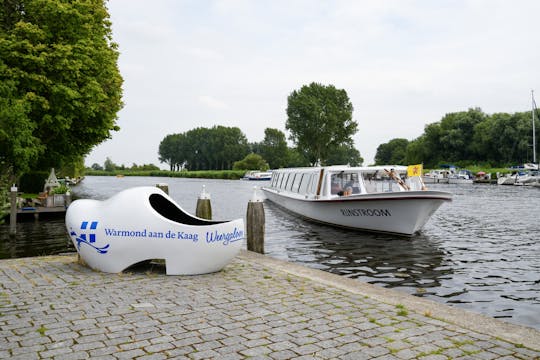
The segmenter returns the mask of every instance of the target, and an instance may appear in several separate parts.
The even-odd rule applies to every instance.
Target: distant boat
[[[540,177],[538,170],[530,170],[534,167],[530,166],[533,164],[526,164],[523,166],[509,168],[511,172],[503,175],[499,175],[497,179],[497,185],[528,185],[537,181]]]
[[[331,166],[329,167],[274,169],[270,185],[262,188],[267,199],[280,206],[303,217],[320,223],[352,229],[412,236],[422,228],[433,214],[444,202],[451,201],[452,197],[450,193],[441,191],[423,190],[424,186],[419,176],[402,180],[398,173],[407,173],[407,166],[393,167],[363,167]]]
[[[244,175],[243,179],[245,180],[256,181],[268,181],[270,180],[272,176],[272,172],[253,171],[249,171]]]
[[[430,171],[423,175],[422,179],[426,184],[437,183],[448,183],[449,179],[450,171],[445,169],[433,169],[435,170],[430,170]]]
[[[472,184],[474,176],[473,176],[472,172],[466,169],[462,169],[457,172],[458,173],[454,172],[448,175],[448,179],[448,183],[453,184]]]

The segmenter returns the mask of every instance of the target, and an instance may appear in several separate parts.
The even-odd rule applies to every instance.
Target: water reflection
[[[445,255],[435,242],[431,241],[424,235],[408,238],[398,236],[355,232],[343,229],[336,229],[308,222],[287,212],[271,203],[265,203],[265,210],[268,214],[268,241],[266,245],[268,254],[284,260],[303,263],[333,273],[388,287],[398,287],[409,288],[409,292],[422,296],[429,294],[429,288],[440,286],[440,279],[449,276],[453,268],[441,266]]]
[[[9,224],[0,225],[0,259],[47,255],[76,251],[68,237],[63,218],[47,218],[42,216],[40,220],[27,219],[19,219],[16,229],[16,236],[9,236]]]

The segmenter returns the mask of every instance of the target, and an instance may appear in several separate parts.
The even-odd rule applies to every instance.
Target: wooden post
[[[17,210],[17,192],[18,190],[14,183],[11,188],[10,197],[11,202],[10,219],[10,228],[9,232],[11,236],[16,234]]]
[[[205,186],[203,185],[202,191],[197,201],[196,212],[196,216],[203,219],[211,220],[212,218],[212,211],[210,198],[210,194],[205,192]]]
[[[168,195],[169,193],[168,184],[166,183],[158,183],[157,185],[156,183],[156,187],[157,187],[162,190]]]
[[[257,195],[257,187],[254,187],[254,191],[252,199],[248,203],[246,219],[247,218],[246,224],[247,234],[247,250],[263,254],[264,254],[264,244],[265,222],[265,217],[263,203],[261,199]]]

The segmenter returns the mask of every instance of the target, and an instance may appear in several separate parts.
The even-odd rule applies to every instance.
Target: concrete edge
[[[466,329],[494,337],[535,350],[540,351],[540,331],[524,326],[509,323],[480,314],[466,310],[453,307],[430,300],[393,290],[380,287],[320,270],[309,268],[305,266],[288,262],[245,250],[241,250],[239,257],[245,260],[263,265],[284,272],[309,279],[321,284],[341,289],[356,294],[365,295],[372,299],[391,305],[401,304],[407,309],[422,315],[429,313],[432,318],[462,327]]]

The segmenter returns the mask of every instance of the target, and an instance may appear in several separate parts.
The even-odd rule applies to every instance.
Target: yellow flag
[[[423,166],[422,164],[418,164],[416,165],[409,165],[407,168],[407,173],[408,177],[421,176],[422,176]]]

